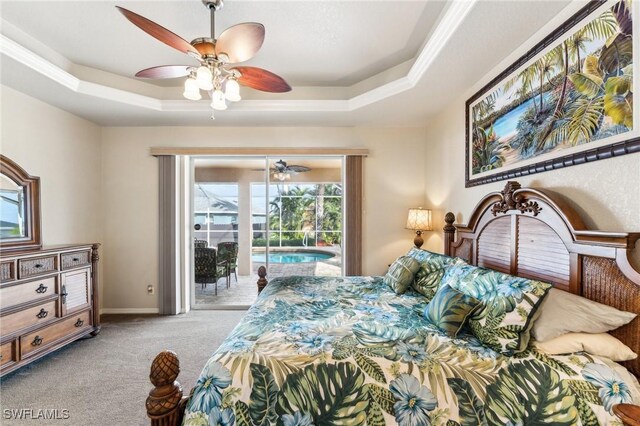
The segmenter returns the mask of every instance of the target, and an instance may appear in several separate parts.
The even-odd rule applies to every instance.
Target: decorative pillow
[[[598,303],[577,295],[557,289],[551,289],[548,296],[540,308],[540,315],[532,329],[532,336],[538,341],[543,342],[570,332],[603,333],[613,330],[630,322],[635,318],[636,314],[619,310],[610,306]]]
[[[420,267],[420,264],[414,258],[407,256],[400,256],[390,267],[383,281],[397,293],[395,294],[403,294],[409,287],[414,278],[414,276]]]
[[[439,288],[424,310],[424,317],[431,323],[451,337],[456,337],[459,332],[466,323],[468,318],[481,304],[479,300],[471,296],[465,294],[447,285]]]
[[[447,267],[459,264],[466,264],[465,260],[455,257],[451,257],[435,253],[413,247],[407,255],[417,260],[420,264],[420,268],[416,274],[414,280],[411,285],[415,291],[425,296],[428,302],[433,298],[439,287]]]
[[[533,345],[538,351],[553,355],[559,355],[580,352],[585,352],[597,356],[605,357],[613,361],[626,361],[634,359],[638,356],[632,350],[619,340],[613,336],[607,333],[599,333],[595,334],[587,333],[568,333],[544,342],[533,341]]]
[[[529,342],[531,327],[535,319],[536,312],[551,285],[543,282],[521,278],[482,268],[469,265],[456,265],[447,269],[441,285],[447,285],[481,301],[483,306],[476,310],[469,319],[469,325],[473,334],[485,345],[498,352],[510,356],[526,349]]]

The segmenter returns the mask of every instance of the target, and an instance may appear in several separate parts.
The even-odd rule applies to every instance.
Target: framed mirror
[[[40,209],[40,184],[39,177],[32,176],[10,159],[0,154],[0,250],[5,251],[41,248]]]

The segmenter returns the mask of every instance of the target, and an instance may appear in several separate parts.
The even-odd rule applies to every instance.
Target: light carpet
[[[6,376],[0,382],[0,425],[149,425],[144,407],[147,394],[152,387],[148,378],[150,365],[156,354],[165,349],[170,349],[177,353],[181,363],[181,372],[178,378],[186,395],[194,384],[206,361],[243,317],[246,311],[191,311],[190,313],[171,317],[143,316],[103,316],[101,333],[96,337],[78,341]],[[10,420],[6,418],[6,410],[20,408],[68,410],[69,416],[68,420]]]

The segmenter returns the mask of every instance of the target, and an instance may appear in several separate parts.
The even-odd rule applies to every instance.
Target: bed
[[[382,425],[577,424],[620,424],[615,412],[618,403],[639,403],[636,377],[640,374],[640,363],[637,358],[620,366],[583,352],[550,356],[532,347],[508,357],[484,345],[467,330],[452,338],[424,319],[425,297],[411,290],[399,296],[378,277],[287,277],[271,280],[241,322],[208,361],[195,387],[186,398],[176,380],[179,372],[179,358],[169,350],[158,355],[152,364],[150,378],[154,386],[147,400],[147,413],[155,425]],[[628,312],[640,313],[640,274],[631,267],[628,257],[640,234],[589,231],[574,210],[557,193],[521,187],[515,182],[509,182],[503,191],[486,195],[474,209],[468,225],[454,225],[453,213],[445,215],[445,253],[478,265],[517,276],[549,282],[555,287]],[[636,317],[632,322],[612,332],[636,353],[640,352],[640,320]]]

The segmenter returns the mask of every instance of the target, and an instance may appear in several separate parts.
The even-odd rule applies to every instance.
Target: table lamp
[[[416,232],[416,236],[414,239],[414,243],[417,248],[419,248],[423,245],[424,241],[421,236],[423,231],[432,231],[432,210],[419,208],[410,208],[408,214],[406,225],[406,229],[414,230]]]

